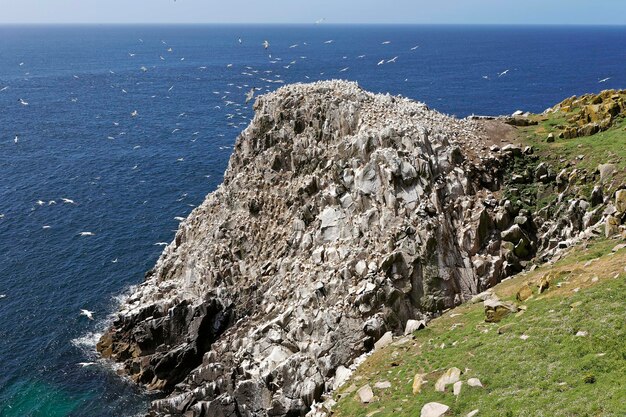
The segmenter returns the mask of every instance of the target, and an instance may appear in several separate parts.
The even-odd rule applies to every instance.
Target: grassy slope
[[[527,282],[532,282],[536,294],[524,303],[528,309],[520,316],[511,315],[498,324],[485,323],[482,303],[461,306],[432,321],[427,329],[419,331],[403,344],[392,345],[372,355],[337,393],[338,404],[334,409],[334,416],[419,416],[422,405],[435,400],[450,406],[450,416],[464,416],[475,408],[480,410],[479,416],[551,416],[626,416],[626,249],[611,253],[618,240],[599,240],[584,248],[573,248],[567,256],[552,266],[545,266],[525,275],[519,275],[496,286],[494,290],[501,298],[513,300],[518,289]],[[485,388],[472,388],[464,385],[459,397],[455,399],[450,386],[444,394],[434,390],[434,382],[449,367],[459,367],[463,372],[461,381],[477,376]],[[373,387],[377,381],[391,381],[390,389],[373,389],[378,401],[363,406],[351,391],[368,383]],[[427,382],[419,394],[412,394],[412,381],[416,373],[425,373]],[[539,296],[535,285],[547,273],[551,278],[551,288]],[[578,330],[589,332],[586,337],[576,337]],[[498,335],[501,326],[508,326],[508,331]],[[527,341],[520,339],[521,334],[528,335]]]
[[[568,125],[566,115],[558,112],[547,115],[535,115],[530,117],[540,123],[538,125],[520,128],[520,135],[528,144],[533,146],[541,161],[545,161],[553,167],[556,173],[569,166],[570,171],[574,168],[587,171],[591,175],[600,164],[611,163],[615,164],[617,172],[604,184],[608,192],[614,192],[616,188],[626,182],[626,118],[618,118],[615,125],[610,129],[592,136],[569,139],[556,138],[555,142],[549,144],[546,140],[549,133],[557,134],[558,130],[554,126],[563,125]],[[588,186],[590,192],[594,184],[590,182]],[[579,159],[580,154],[583,158]]]

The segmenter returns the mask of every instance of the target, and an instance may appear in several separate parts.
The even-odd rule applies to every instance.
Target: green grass
[[[547,143],[546,138],[550,132],[557,134],[559,129],[553,128],[558,125],[568,125],[565,117],[561,112],[547,116],[533,116],[540,123],[536,126],[520,128],[520,135],[528,145],[532,145],[541,160],[550,163],[554,168],[556,173],[569,164],[570,171],[574,168],[586,170],[588,174],[592,174],[600,164],[609,163],[614,163],[617,169],[611,181],[606,185],[612,189],[624,183],[626,179],[626,118],[618,119],[613,127],[606,131],[590,136],[568,139],[556,138],[554,143]],[[578,155],[583,155],[583,159],[578,159]],[[580,178],[582,184],[586,179]]]
[[[431,322],[428,328],[415,333],[415,338],[401,345],[390,346],[372,355],[335,396],[339,399],[333,415],[350,417],[419,416],[422,405],[435,400],[451,407],[450,416],[464,416],[475,408],[480,410],[479,416],[552,417],[564,416],[571,417],[626,417],[626,271],[626,249],[610,255],[616,240],[599,240],[586,249],[576,248],[563,260],[548,268],[540,268],[532,273],[506,281],[494,288],[501,298],[513,300],[516,290],[528,281],[534,286],[544,275],[551,276],[551,289],[526,301],[527,311],[518,316],[512,315],[497,324],[485,323],[482,303],[462,306]],[[450,386],[444,394],[434,390],[434,382],[449,367],[457,367],[463,371],[462,382],[474,376],[480,379],[485,388],[472,388],[464,384],[461,394],[455,399]],[[373,389],[379,400],[364,406],[353,393],[342,395],[352,384],[357,388],[385,380],[392,383],[391,389]],[[412,381],[416,373],[425,373],[428,382],[419,394],[412,394]],[[585,338],[575,336],[579,330],[589,332]],[[506,325],[510,329],[499,335],[497,329]],[[522,334],[530,336],[526,341],[519,338]],[[561,288],[556,287],[556,282],[563,282]]]

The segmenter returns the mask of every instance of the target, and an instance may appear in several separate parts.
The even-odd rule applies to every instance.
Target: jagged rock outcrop
[[[333,386],[334,372],[373,348],[375,342],[388,331],[401,335],[408,320],[427,320],[442,310],[453,307],[521,269],[538,249],[532,215],[499,196],[505,168],[516,158],[525,158],[520,148],[509,145],[501,148],[486,136],[480,121],[452,119],[408,99],[367,93],[353,83],[332,81],[288,86],[257,99],[255,118],[238,139],[222,185],[182,222],[173,242],[166,248],[152,271],[122,306],[114,322],[97,346],[103,356],[121,363],[121,372],[148,388],[164,391],[168,396],[153,403],[150,415],[197,416],[301,416]]]
[[[623,118],[626,114],[626,90],[605,90],[597,94],[586,94],[580,97],[574,96],[566,99],[552,108],[547,110],[549,112],[562,112],[566,117],[567,123],[555,127],[558,133],[558,137],[567,139],[588,136],[607,130],[612,127],[619,118]]]

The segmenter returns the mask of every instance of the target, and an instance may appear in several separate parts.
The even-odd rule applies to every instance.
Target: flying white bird
[[[138,111],[137,110],[133,110],[131,113],[131,114],[132,117],[136,117],[138,115]]]
[[[28,106],[30,104],[23,99],[21,97],[19,100],[20,104],[24,106]]]
[[[64,203],[71,204],[75,204],[74,200],[73,200],[66,198],[61,198],[61,199]]]
[[[395,56],[394,58],[388,60],[387,63],[396,63],[396,61],[398,57],[399,56]]]
[[[605,78],[601,80],[598,81],[598,83],[603,83],[611,79],[611,77],[606,77],[608,78]]]
[[[83,315],[87,317],[88,319],[93,320],[93,312],[86,309],[81,309],[80,311],[80,315]]]
[[[6,86],[2,88],[1,87],[0,92],[2,92],[8,89],[9,87],[10,86]]]
[[[380,44],[385,45],[392,43],[391,42],[391,41],[385,41]]]
[[[268,49],[270,45],[270,43],[266,40],[265,39],[263,43],[264,49]]]
[[[19,139],[18,135],[15,135],[14,139],[14,143],[15,143],[17,144]]]
[[[253,88],[252,87],[246,95],[246,100],[245,102],[246,104],[253,99],[255,93],[255,89]]]
[[[82,236],[92,236],[96,235],[92,232],[84,231],[85,232],[80,232],[79,235]]]
[[[498,73],[499,78],[500,77],[506,75],[509,71],[509,69],[508,69],[500,73]]]
[[[344,72],[348,70],[349,68],[350,67],[346,67],[342,69],[338,72]]]
[[[158,242],[153,245],[157,246],[167,246],[167,243],[165,242]]]
[[[379,66],[384,64],[385,62],[384,58],[383,60],[380,61],[376,64]]]
[[[419,48],[419,45],[417,45],[411,48],[409,49],[411,50],[415,50]]]

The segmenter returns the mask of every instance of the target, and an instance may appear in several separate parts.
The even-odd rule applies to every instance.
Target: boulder
[[[600,164],[597,169],[600,175],[601,182],[602,181],[604,181],[611,177],[614,172],[615,172],[616,168],[615,164],[608,163],[606,164]]]
[[[387,346],[393,342],[393,336],[391,332],[386,332],[379,340],[375,342],[374,346],[375,350],[379,350]]]
[[[449,411],[449,406],[439,403],[435,402],[431,402],[424,405],[421,410],[420,417],[440,417],[445,415]]]
[[[391,388],[391,383],[388,381],[380,381],[375,383],[374,388],[379,389],[386,389]]]
[[[435,390],[440,392],[444,392],[447,385],[453,384],[460,380],[461,370],[455,367],[454,367],[449,369],[436,381],[435,386]]]
[[[548,275],[544,275],[541,279],[538,286],[538,290],[539,294],[540,294],[546,291],[550,286],[550,280]]]
[[[529,284],[525,284],[517,291],[516,295],[516,299],[521,302],[525,301],[533,295],[533,291]]]
[[[608,215],[605,221],[605,236],[608,238],[613,236],[619,233],[620,219],[617,217],[613,215]]]
[[[618,212],[624,214],[622,213],[626,213],[626,189],[621,189],[616,192],[615,197],[615,206]]]
[[[374,399],[374,395],[372,390],[369,384],[358,389],[357,394],[358,397],[361,402],[361,403],[366,404],[372,402]]]
[[[462,381],[458,381],[453,384],[453,394],[454,396],[458,396],[460,395],[463,383]]]
[[[351,375],[352,371],[342,365],[336,369],[333,384],[333,389],[336,390],[344,384],[348,379]]]
[[[484,301],[485,315],[485,321],[494,323],[499,322],[505,317],[512,313],[516,313],[518,310],[516,306],[510,303],[505,302],[495,299],[488,299]]]
[[[421,392],[421,388],[425,381],[424,378],[426,374],[418,374],[420,373],[416,374],[413,380],[412,386],[412,390],[413,394],[417,394]]]
[[[407,335],[412,333],[418,330],[422,329],[426,327],[426,322],[423,320],[413,320],[411,319],[407,321],[405,328],[404,334]]]
[[[481,382],[478,378],[469,378],[467,381],[468,386],[473,387],[483,387],[482,383]]]
[[[596,185],[593,189],[591,195],[591,204],[592,206],[596,206],[603,203],[604,199],[602,188],[600,185]]]
[[[528,239],[525,233],[522,229],[518,224],[515,224],[508,229],[502,232],[501,236],[503,240],[511,243],[516,244],[522,239],[528,240]]]

